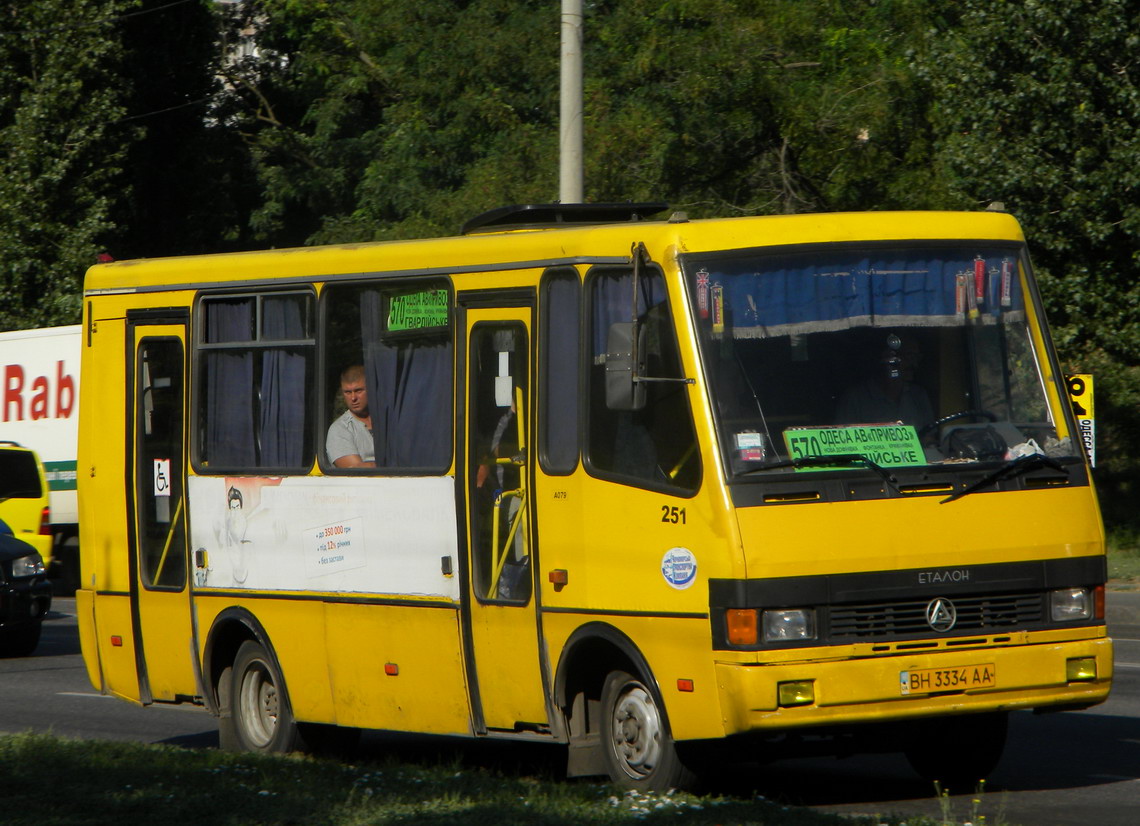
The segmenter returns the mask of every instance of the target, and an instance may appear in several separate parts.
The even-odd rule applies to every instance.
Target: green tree
[[[1042,281],[1044,299],[1067,371],[1095,373],[1098,379],[1099,473],[1111,519],[1136,518],[1132,500],[1140,464],[1140,390],[1140,293],[1135,283],[1140,244],[1140,94],[1132,57],[1140,44],[1140,8],[1126,0],[1030,0],[1021,4],[990,0],[962,0],[932,32],[928,50],[914,63],[918,77],[933,91],[936,131],[942,136],[936,160],[947,168],[955,204],[975,207],[999,200],[1023,222]]]
[[[230,125],[229,100],[222,92],[219,74],[225,54],[221,36],[227,7],[208,0],[136,0],[139,6],[119,23],[123,49],[120,67],[127,121],[136,131],[128,151],[123,184],[131,197],[119,200],[116,218],[119,229],[111,249],[117,258],[151,257],[212,252],[249,245],[248,214],[255,204],[257,192],[242,135]]]
[[[698,216],[926,206],[932,194],[929,169],[917,148],[928,144],[924,99],[913,90],[905,50],[923,24],[922,4],[906,1],[872,2],[708,0],[627,0],[596,5],[587,20],[588,156],[587,177],[610,198],[626,198],[633,192],[681,203]]]
[[[265,53],[234,80],[247,104],[247,122],[266,198],[253,220],[265,240],[277,243],[303,238],[311,242],[449,233],[476,212],[506,203],[551,200],[557,195],[559,8],[549,0],[472,0],[468,2],[355,0],[334,4],[313,0],[264,0],[249,13],[263,21],[259,42]],[[907,135],[925,129],[924,99],[909,88],[904,46],[922,24],[922,4],[909,0],[859,3],[734,0],[598,0],[586,6],[585,35],[586,200],[665,199],[697,216],[928,204],[934,194],[929,168]]]
[[[556,173],[557,55],[558,8],[547,3],[488,0],[466,3],[432,0],[416,3],[358,0],[330,4],[314,0],[265,0],[247,11],[259,22],[260,59],[235,67],[230,80],[248,108],[243,128],[253,136],[253,152],[265,196],[252,224],[267,243],[291,243],[416,236],[454,232],[465,217],[504,200],[549,200]]]
[[[79,321],[82,275],[104,248],[104,240],[114,228],[112,217],[115,199],[122,196],[119,177],[135,127],[122,120],[126,113],[118,70],[122,49],[117,32],[119,17],[134,5],[133,0],[55,0],[37,3],[9,3],[0,13],[0,236],[5,240],[0,265],[0,330]]]

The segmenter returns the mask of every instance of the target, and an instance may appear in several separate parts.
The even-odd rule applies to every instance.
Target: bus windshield
[[[729,473],[753,475],[811,466],[832,468],[870,463],[895,470],[1005,461],[1035,454],[1055,460],[1079,455],[1080,446],[1049,404],[1043,367],[1031,333],[1025,286],[1027,262],[1019,245],[991,242],[913,242],[908,244],[832,245],[790,250],[747,250],[682,257],[718,423],[720,441]]]

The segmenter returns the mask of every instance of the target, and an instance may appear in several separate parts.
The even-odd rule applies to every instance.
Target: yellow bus
[[[633,788],[662,789],[688,782],[712,753],[757,758],[855,748],[903,751],[920,774],[945,780],[984,777],[1001,755],[1010,711],[1083,709],[1107,698],[1114,664],[1104,621],[1105,546],[1097,501],[1018,222],[1005,212],[821,214],[693,220],[660,204],[506,206],[472,220],[458,237],[109,263],[91,268],[85,282],[79,473],[82,579],[76,602],[85,662],[95,688],[135,703],[199,703],[218,719],[222,747],[266,751],[301,750],[365,729],[552,742],[567,746],[569,775],[602,775]]]

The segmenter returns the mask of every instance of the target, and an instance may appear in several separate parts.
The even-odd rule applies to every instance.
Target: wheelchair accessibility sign
[[[167,497],[171,496],[171,459],[153,459],[153,494],[157,497]]]

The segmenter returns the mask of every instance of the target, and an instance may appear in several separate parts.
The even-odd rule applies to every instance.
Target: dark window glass
[[[596,473],[655,488],[694,492],[700,481],[700,461],[675,334],[661,274],[653,268],[639,275],[636,312],[642,376],[656,380],[640,383],[643,400],[635,409],[621,409],[608,403],[606,387],[607,346],[614,326],[627,324],[634,315],[632,273],[626,269],[594,271],[588,283],[590,335],[588,453],[590,469]]]
[[[1028,311],[1029,266],[1019,246],[960,241],[861,246],[842,244],[770,250],[759,249],[681,256],[726,466],[732,472],[756,481],[769,474],[794,473],[787,460],[817,462],[838,455],[859,455],[893,470],[940,468],[956,473],[969,463],[994,462],[1040,453],[1055,459],[1076,459],[1082,446],[1050,405],[1049,372],[1034,346]],[[855,462],[851,473],[872,472]]]
[[[264,468],[304,470],[311,466],[313,458],[312,411],[309,388],[313,377],[315,344],[312,335],[312,295],[306,292],[207,298],[201,301],[199,349],[201,384],[198,456],[202,470],[241,470]]]
[[[525,465],[520,463],[528,450],[520,437],[519,416],[524,415],[527,402],[528,348],[526,330],[520,323],[479,323],[472,331],[469,358],[471,365],[469,394],[470,435],[469,476],[475,482],[472,494],[472,560],[474,588],[482,601],[528,602],[532,591],[528,537]]]
[[[136,431],[136,500],[140,573],[146,587],[182,588],[186,579],[186,562],[183,508],[183,348],[180,340],[171,338],[145,339],[138,349],[135,411]]]
[[[453,349],[450,318],[450,291],[446,282],[426,281],[393,285],[346,285],[327,288],[323,294],[322,340],[325,347],[326,432],[322,434],[321,465],[328,470],[341,469],[345,457],[358,456],[367,472],[384,469],[406,472],[444,472],[451,466],[453,421]],[[366,396],[366,416],[359,416],[346,402],[345,386],[362,383]]]
[[[543,469],[549,473],[568,474],[577,467],[579,452],[579,393],[580,323],[579,314],[581,286],[576,272],[572,270],[550,272],[544,278],[541,291],[541,340],[539,348],[541,393],[539,418],[540,452]]]
[[[39,498],[42,494],[39,473],[34,456],[30,452],[19,450],[6,450],[0,447],[0,498],[6,499],[17,498]]]

